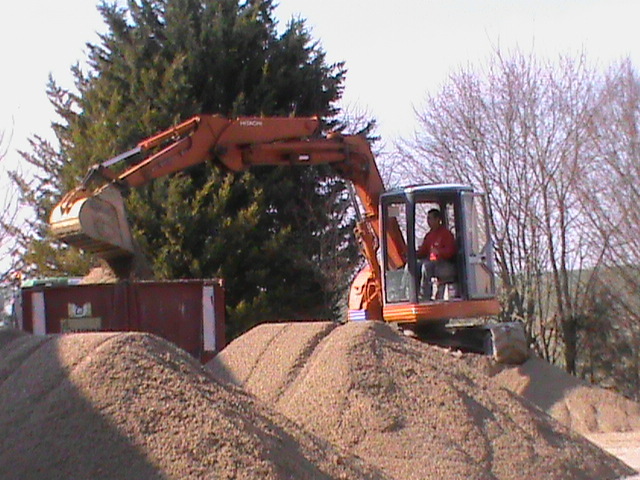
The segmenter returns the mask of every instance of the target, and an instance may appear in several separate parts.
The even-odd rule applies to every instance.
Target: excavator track
[[[490,356],[498,363],[509,364],[522,364],[529,358],[529,350],[523,325],[519,322],[490,323],[468,322],[457,322],[441,321],[414,325],[411,329],[411,335],[423,342],[469,353],[475,353]]]

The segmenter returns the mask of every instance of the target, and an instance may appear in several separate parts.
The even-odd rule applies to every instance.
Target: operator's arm
[[[428,240],[429,234],[428,232],[425,236],[421,245],[418,249],[416,253],[417,258],[420,259],[428,257],[430,252],[430,243]]]

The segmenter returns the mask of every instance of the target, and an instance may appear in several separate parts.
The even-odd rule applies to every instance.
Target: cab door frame
[[[496,296],[496,286],[494,270],[493,244],[487,206],[486,197],[483,193],[475,192],[460,192],[461,204],[464,251],[464,266],[467,295],[469,299],[482,299]]]

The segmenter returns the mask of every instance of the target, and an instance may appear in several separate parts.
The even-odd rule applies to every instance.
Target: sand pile
[[[118,279],[115,273],[111,269],[107,267],[102,265],[97,267],[92,268],[81,280],[80,284],[97,284],[116,283]]]
[[[594,433],[625,432],[640,429],[640,405],[614,392],[592,386],[570,375],[561,369],[537,357],[533,357],[520,366],[504,368],[494,376],[496,383],[522,396],[567,426],[584,434]]]
[[[383,477],[361,461],[344,455],[238,389],[215,382],[191,357],[155,336],[144,334],[104,333],[38,337],[8,331],[0,334],[0,479],[199,479],[204,478],[227,479],[378,479]]]
[[[494,385],[486,374],[444,350],[398,335],[388,326],[378,323],[362,322],[337,327],[328,323],[261,325],[234,341],[206,366],[219,378],[240,385],[311,431],[379,467],[393,479],[455,479],[611,479],[634,473],[627,466],[507,390]]]

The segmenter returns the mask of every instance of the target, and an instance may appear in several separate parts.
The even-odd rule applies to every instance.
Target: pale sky
[[[486,59],[497,44],[504,50],[516,46],[551,58],[584,50],[589,60],[605,65],[628,55],[640,69],[640,0],[299,0],[280,0],[276,13],[283,25],[293,15],[305,18],[314,38],[320,41],[330,61],[345,60],[348,71],[344,103],[366,110],[379,121],[379,132],[387,142],[411,135],[415,126],[413,108],[421,105],[427,93],[435,93],[453,70],[469,62],[478,63]],[[54,139],[49,123],[56,118],[45,93],[48,75],[52,74],[63,87],[73,87],[69,69],[76,62],[83,62],[86,57],[85,42],[98,42],[97,33],[105,29],[93,0],[5,0],[0,7],[0,58],[2,62],[0,81],[0,132],[5,131],[5,145],[12,134],[5,165],[18,164],[16,149],[28,149],[27,138],[35,134]]]

